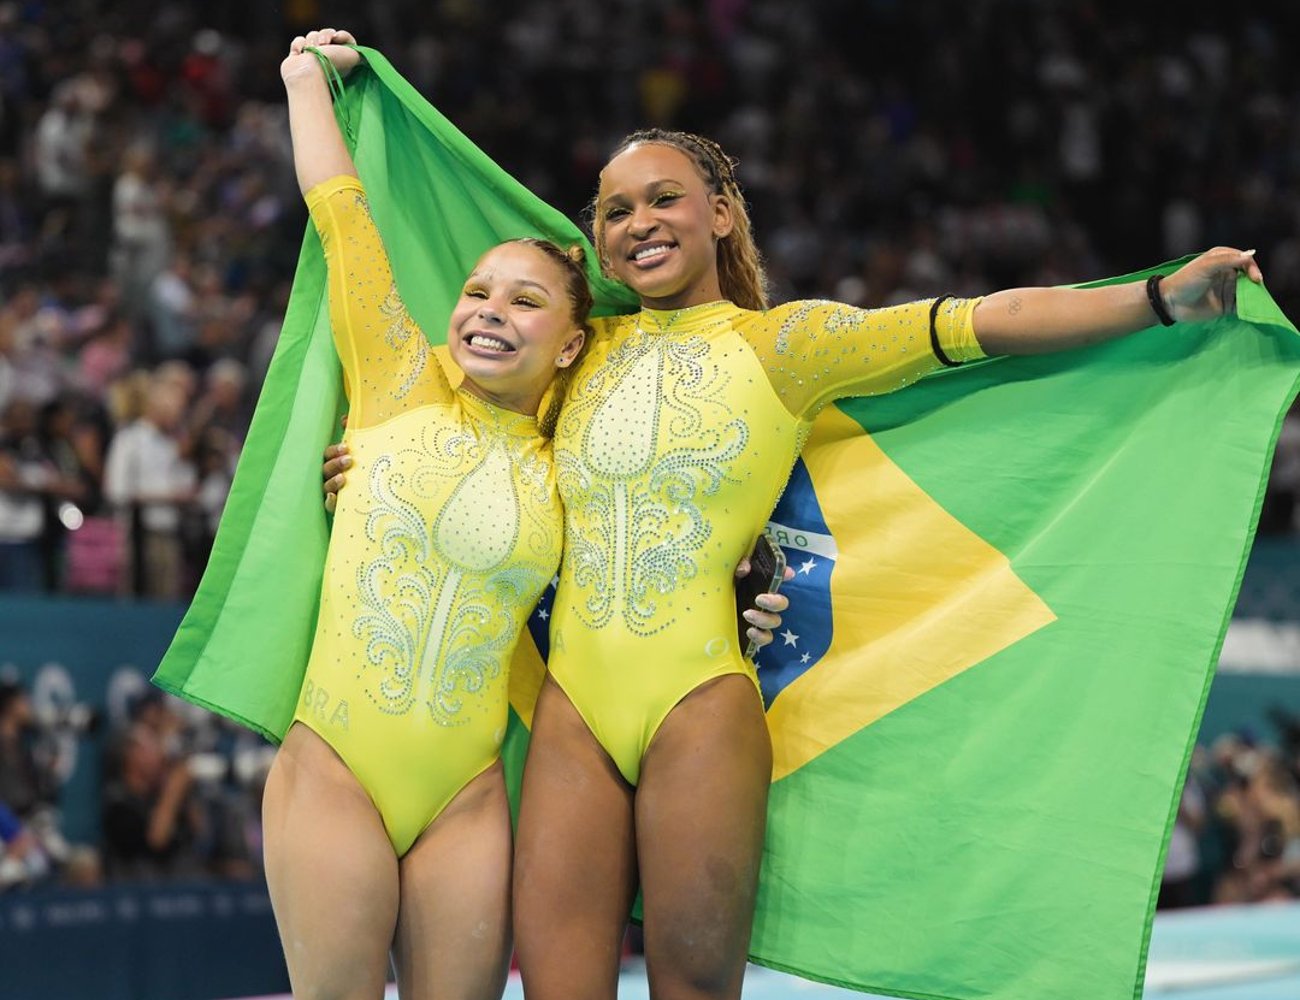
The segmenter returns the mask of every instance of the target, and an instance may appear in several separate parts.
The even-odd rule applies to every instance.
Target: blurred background
[[[259,796],[270,748],[246,732],[148,690],[147,682],[202,572],[284,310],[306,220],[292,171],[278,66],[291,35],[316,26],[346,27],[375,47],[478,144],[538,194],[580,219],[605,156],[625,132],[652,124],[708,133],[737,157],[777,300],[815,295],[872,307],[941,293],[976,294],[1016,284],[1058,284],[1121,273],[1222,243],[1256,248],[1272,294],[1294,320],[1300,308],[1300,5],[1275,2],[1232,13],[1196,4],[1171,16],[1138,5],[982,0],[958,4],[868,0],[531,0],[192,2],[0,1],[0,969],[37,948],[89,948],[127,986],[69,986],[57,996],[211,996],[268,991],[264,971],[279,955],[260,878]],[[1284,423],[1252,557],[1183,798],[1160,900],[1163,908],[1300,898],[1300,539],[1300,410]],[[192,943],[219,931],[248,960],[212,971]]]

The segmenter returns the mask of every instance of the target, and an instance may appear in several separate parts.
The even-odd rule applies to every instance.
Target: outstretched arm
[[[324,69],[314,53],[307,51],[308,46],[318,48],[342,75],[349,71],[361,60],[359,54],[348,46],[356,42],[350,33],[333,29],[321,29],[293,39],[289,54],[282,62],[281,73],[286,89],[296,176],[301,190],[304,194],[322,182],[341,175],[356,176],[356,169],[345,145],[335,117]]]
[[[973,311],[974,333],[984,351],[991,355],[1044,353],[1086,346],[1125,335],[1159,323],[1143,282],[1086,289],[1054,288],[1020,288],[1001,291],[985,297]],[[1159,282],[1157,289],[1170,316],[1178,322],[1202,322],[1234,311],[1237,273],[1243,272],[1253,281],[1262,283],[1262,274],[1251,252],[1222,247],[1205,252]]]

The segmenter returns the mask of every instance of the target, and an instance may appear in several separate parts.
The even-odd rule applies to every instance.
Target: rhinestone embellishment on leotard
[[[513,462],[508,440],[500,435],[444,426],[426,428],[419,445],[401,452],[403,472],[395,455],[380,456],[372,466],[368,483],[374,503],[367,515],[365,531],[382,553],[357,570],[358,595],[365,612],[354,621],[354,633],[366,642],[368,696],[383,712],[400,715],[423,703],[435,722],[446,726],[468,722],[472,700],[499,672],[519,625],[553,573],[557,525],[536,513],[548,509],[548,463],[538,458]],[[426,512],[449,480],[457,483],[430,526]]]
[[[745,449],[749,432],[745,422],[731,413],[722,400],[731,377],[710,357],[708,342],[700,335],[681,338],[649,335],[639,329],[611,352],[605,364],[575,386],[566,403],[556,441],[557,479],[566,509],[566,552],[571,579],[579,589],[576,611],[586,625],[598,629],[617,615],[634,634],[651,635],[671,625],[675,618],[661,613],[660,601],[697,573],[698,555],[712,533],[699,500],[715,493],[727,479],[729,466]]]

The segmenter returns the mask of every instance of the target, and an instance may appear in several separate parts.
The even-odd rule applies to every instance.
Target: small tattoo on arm
[[[1023,303],[1019,297],[1013,297],[1007,311],[1012,315],[1016,315],[1021,311]]]

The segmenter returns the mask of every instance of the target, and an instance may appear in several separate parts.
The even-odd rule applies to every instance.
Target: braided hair
[[[652,143],[674,147],[692,160],[710,192],[727,197],[732,211],[733,229],[717,243],[717,265],[720,289],[725,298],[745,309],[762,310],[768,307],[767,283],[760,255],[753,238],[751,225],[743,195],[735,175],[736,162],[713,140],[692,133],[653,128],[634,132],[625,137],[610,156],[611,160],[635,145]],[[604,267],[606,259],[605,224],[594,200],[589,210],[596,249]]]

